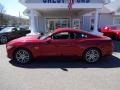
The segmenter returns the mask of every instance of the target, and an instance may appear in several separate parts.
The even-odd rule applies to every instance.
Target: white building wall
[[[40,16],[39,19],[38,23],[39,21],[39,32],[42,33],[40,32],[45,33],[45,20],[43,16]]]
[[[113,21],[114,15],[110,14],[100,14],[99,17],[99,27],[102,27],[108,25],[113,25]]]

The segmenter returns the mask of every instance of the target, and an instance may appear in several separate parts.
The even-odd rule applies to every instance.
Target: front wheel
[[[7,36],[1,36],[0,39],[0,43],[4,44],[8,42],[8,40]]]
[[[101,57],[101,54],[99,50],[93,48],[89,48],[91,49],[88,49],[84,52],[83,57],[84,60],[89,63],[93,63],[98,61]]]
[[[16,51],[13,56],[15,61],[19,63],[24,64],[28,63],[32,60],[32,56],[30,52],[27,50],[23,49],[20,49],[16,50]]]

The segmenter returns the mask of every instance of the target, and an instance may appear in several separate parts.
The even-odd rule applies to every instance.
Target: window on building
[[[73,19],[73,20],[72,24],[74,29],[80,29],[80,19]]]
[[[81,3],[89,3],[91,1],[89,0],[81,0]]]
[[[116,25],[120,24],[120,17],[115,17],[114,20],[114,25]]]
[[[85,3],[85,0],[81,0],[81,3]]]
[[[86,0],[86,3],[89,3],[90,1],[91,0]]]

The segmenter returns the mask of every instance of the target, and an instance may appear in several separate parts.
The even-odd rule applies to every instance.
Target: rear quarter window
[[[84,33],[75,33],[74,36],[75,34],[75,39],[80,39],[85,38],[89,38],[89,35],[88,35]]]

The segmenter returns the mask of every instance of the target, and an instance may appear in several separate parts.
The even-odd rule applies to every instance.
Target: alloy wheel
[[[22,49],[18,50],[17,50],[15,54],[15,60],[20,63],[24,64],[30,62],[31,61],[31,57],[30,53],[26,50]]]
[[[101,55],[100,56],[100,52],[98,50],[94,49],[90,49],[86,51],[85,56],[86,57],[84,57],[87,62],[92,63],[93,63],[99,60]]]

